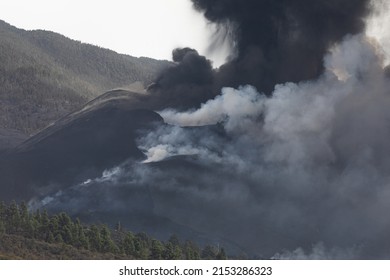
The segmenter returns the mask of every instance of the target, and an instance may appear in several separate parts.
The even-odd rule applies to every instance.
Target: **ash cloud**
[[[383,213],[390,211],[390,146],[386,139],[390,139],[389,112],[390,104],[389,81],[384,72],[384,54],[372,40],[363,35],[346,36],[341,43],[334,46],[324,60],[324,72],[318,79],[296,83],[277,84],[271,98],[259,92],[252,86],[245,86],[237,89],[224,88],[220,96],[206,102],[197,110],[182,111],[164,110],[160,112],[165,121],[173,125],[146,135],[142,142],[150,149],[163,147],[167,149],[165,160],[161,158],[152,166],[158,171],[150,178],[151,182],[160,182],[151,186],[155,204],[159,212],[178,222],[235,240],[247,250],[254,249],[265,257],[271,257],[280,251],[280,258],[343,258],[389,258],[390,247],[386,245],[390,229],[390,223]],[[196,126],[216,124],[223,126],[226,135],[218,138],[209,133],[197,131]],[[172,159],[172,155],[183,155],[198,155],[186,160]],[[190,134],[179,126],[194,126]],[[316,247],[312,244],[323,244]]]
[[[356,34],[362,31],[364,27],[364,16],[368,13],[368,0],[346,0],[336,1],[318,0],[314,1],[308,0],[260,0],[241,1],[237,0],[192,0],[196,9],[202,12],[208,20],[223,26],[228,30],[232,30],[234,46],[236,57],[219,69],[217,81],[219,85],[236,87],[240,85],[251,84],[261,91],[269,93],[273,90],[274,85],[285,81],[296,82],[316,78],[323,72],[322,60],[329,47],[338,42],[347,34]]]
[[[50,205],[66,207],[64,202],[94,207],[81,199],[101,196],[96,210],[119,206],[125,212],[127,203],[131,206],[134,192],[153,206],[153,212],[178,224],[227,240],[233,240],[251,256],[285,259],[389,259],[390,221],[385,214],[390,211],[390,124],[390,81],[385,72],[385,55],[373,38],[362,35],[346,36],[342,42],[333,46],[324,58],[324,73],[316,79],[295,83],[289,82],[276,85],[271,98],[250,85],[234,88],[223,88],[220,95],[202,104],[199,109],[183,110],[166,109],[159,112],[167,124],[145,131],[136,144],[148,157],[146,161],[122,166],[98,180],[93,180],[49,201]]]
[[[201,56],[194,50],[189,48],[177,49],[173,51],[173,59],[177,64],[162,73],[154,85],[149,91],[152,95],[151,101],[158,110],[168,107],[179,109],[197,108],[203,103],[219,94],[223,87],[236,87],[249,84],[255,87],[259,91],[270,95],[276,84],[287,82],[297,82],[316,78],[323,73],[323,58],[329,48],[341,40],[347,34],[357,34],[365,30],[364,18],[370,10],[369,0],[342,0],[338,1],[316,0],[250,0],[246,1],[234,0],[191,0],[196,10],[203,13],[206,19],[217,26],[214,40],[210,45],[210,49],[215,52],[227,42],[231,45],[232,53],[228,61],[218,69],[212,69],[211,63],[205,57]]]
[[[191,108],[196,104],[200,104],[213,97],[214,95],[212,90],[215,72],[212,68],[211,62],[203,56],[199,55],[196,50],[189,48],[184,48],[180,49],[175,49],[172,54],[175,65],[169,68],[162,73],[152,85],[148,87],[148,92],[151,93],[147,102],[155,109],[162,109],[167,107],[171,107],[183,109],[187,109]]]

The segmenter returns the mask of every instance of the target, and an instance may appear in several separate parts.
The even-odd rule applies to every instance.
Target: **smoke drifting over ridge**
[[[203,163],[207,162],[211,172],[196,177],[184,191],[189,193],[203,188],[198,203],[205,199],[221,209],[208,208],[202,204],[203,210],[196,209],[198,215],[215,217],[220,226],[217,230],[247,246],[256,244],[258,249],[267,255],[285,250],[292,250],[296,253],[276,255],[280,257],[301,257],[296,252],[324,247],[327,252],[338,252],[333,258],[343,258],[341,252],[345,252],[344,258],[389,258],[390,247],[386,246],[390,229],[390,221],[382,214],[390,211],[390,146],[388,142],[390,138],[389,112],[390,104],[389,81],[383,70],[383,54],[371,40],[362,35],[348,36],[325,57],[325,72],[316,80],[278,85],[270,98],[258,92],[251,85],[236,89],[224,88],[221,95],[205,103],[198,110],[185,112],[166,110],[159,112],[166,122],[179,126],[202,125],[221,122],[230,140],[217,142],[217,138],[202,134],[202,142],[193,142],[194,136],[182,131],[179,138],[177,131],[169,129],[147,138],[156,141],[154,146],[147,141],[151,149],[159,145],[168,149],[167,155],[188,154],[197,154]],[[217,221],[210,218],[197,226],[206,228]],[[184,222],[172,210],[166,210],[165,214]],[[159,178],[158,182],[164,182],[174,188],[167,179]],[[181,175],[191,177],[191,169]],[[191,193],[190,201],[196,200],[195,195]],[[207,175],[209,188],[204,186]],[[229,228],[229,224],[234,224],[237,229]],[[186,187],[175,186],[178,191]],[[190,216],[191,210],[183,212]]]
[[[390,106],[389,79],[385,73],[385,52],[375,40],[364,35],[364,19],[373,5],[381,2],[356,1],[211,1],[193,0],[195,7],[204,12],[207,19],[222,25],[224,30],[232,30],[235,56],[218,70],[213,70],[213,80],[203,84],[214,99],[199,98],[203,103],[186,104],[181,108],[199,108],[186,111],[170,109],[159,111],[165,121],[175,126],[152,132],[140,140],[150,156],[149,161],[166,159],[172,156],[197,154],[195,161],[209,172],[167,169],[155,173],[155,180],[165,186],[154,189],[156,206],[162,214],[184,224],[191,220],[191,225],[216,234],[222,234],[247,248],[252,247],[269,257],[286,258],[389,258],[390,247],[386,245],[390,231],[390,223],[383,213],[389,212],[390,186],[390,140],[389,110]],[[220,138],[195,130],[190,133],[179,126],[196,126],[217,124],[222,125],[228,137]],[[185,186],[168,178],[187,178]],[[160,193],[179,193],[176,200]],[[181,215],[175,211],[179,198],[185,202],[180,203]],[[175,97],[186,99],[185,88],[182,83],[182,93]],[[178,86],[174,83],[162,88],[168,91]],[[192,93],[196,93],[196,85],[191,85]],[[237,88],[226,87],[218,91],[223,85]],[[160,156],[153,159],[157,151]]]
[[[318,77],[323,71],[323,56],[332,45],[338,42],[347,34],[357,34],[364,30],[364,18],[369,12],[369,0],[347,0],[335,1],[319,0],[315,1],[307,0],[250,0],[246,1],[234,0],[192,0],[195,9],[203,13],[210,22],[218,25],[214,40],[209,46],[217,52],[220,42],[229,41],[233,52],[229,61],[216,70],[212,70],[211,63],[194,51],[187,48],[174,51],[173,56],[177,66],[163,73],[156,82],[157,87],[150,91],[154,94],[156,107],[160,109],[168,106],[183,109],[197,107],[202,103],[219,94],[222,87],[237,87],[241,85],[252,84],[258,91],[270,94],[276,84],[286,82],[297,82]],[[179,51],[181,53],[180,60],[175,59]]]

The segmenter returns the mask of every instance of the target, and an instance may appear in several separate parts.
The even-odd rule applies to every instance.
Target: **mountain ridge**
[[[27,134],[32,134],[42,129],[59,118],[82,107],[85,103],[112,89],[125,88],[136,82],[146,85],[153,81],[157,74],[172,63],[165,61],[161,61],[145,57],[137,58],[129,55],[119,54],[111,50],[73,40],[55,32],[40,30],[27,31],[13,26],[0,19],[0,128],[17,130]]]

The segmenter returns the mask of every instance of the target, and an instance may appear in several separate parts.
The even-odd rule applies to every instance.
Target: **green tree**
[[[55,237],[55,242],[61,244],[65,243],[64,242],[61,234],[59,232]]]
[[[142,260],[148,259],[149,255],[149,247],[145,241],[137,235],[136,234],[134,241],[135,254],[133,255],[138,259],[144,259]]]
[[[55,215],[50,218],[47,228],[47,232],[51,232],[55,237],[59,232],[59,219],[57,215]]]
[[[174,245],[175,246],[180,246],[180,241],[177,235],[173,234],[169,239],[168,242]]]
[[[3,220],[0,220],[0,235],[1,237],[4,233],[5,235],[5,226]]]
[[[152,243],[150,250],[150,259],[155,260],[159,260],[163,259],[164,248],[163,244],[159,241],[153,238]]]
[[[180,241],[177,235],[173,234],[165,245],[164,255],[164,259],[172,260],[177,259],[182,259],[182,250],[181,246]]]
[[[5,217],[6,211],[6,206],[4,202],[2,200],[0,203],[0,218],[2,221]]]
[[[74,240],[73,237],[72,232],[70,228],[71,227],[67,225],[63,227],[60,232],[61,232],[61,234],[63,238],[64,243],[71,245],[72,245]]]
[[[50,222],[49,216],[45,208],[41,214],[38,210],[37,212],[35,216],[35,217],[37,221],[37,234],[41,239],[46,240],[48,239],[50,232],[54,238],[54,231],[51,231],[49,226]]]
[[[165,244],[165,248],[163,254],[163,258],[167,260],[173,260],[182,259],[182,251],[179,245],[175,245],[175,244],[171,242],[168,242]]]
[[[73,225],[73,223],[71,219],[66,213],[62,212],[58,215],[58,221],[59,227],[63,228],[67,226],[68,228],[69,226],[69,230]]]
[[[77,247],[78,248],[82,248],[89,249],[89,244],[88,239],[85,233],[85,231],[82,225],[80,220],[77,218],[72,229],[73,243],[73,245]]]
[[[135,242],[135,237],[133,233],[132,232],[128,232],[123,239],[121,243],[121,247],[125,255],[126,254],[128,256],[135,256],[137,255],[136,251]]]
[[[27,222],[28,221],[30,217],[29,213],[28,208],[25,202],[22,202],[20,205],[19,209],[20,213],[20,216],[23,223]]]
[[[90,248],[89,241],[86,235],[85,234],[84,230],[82,229],[79,234],[79,246],[82,248],[89,250]]]
[[[227,260],[227,256],[225,252],[224,248],[221,248],[216,256],[216,259],[219,260]]]
[[[21,219],[19,210],[18,206],[14,200],[8,208],[8,211],[6,211],[6,225],[8,228],[6,227],[6,231],[9,233],[13,234],[18,233],[20,229]]]
[[[99,229],[98,228],[96,225],[92,225],[87,232],[87,235],[89,242],[91,250],[97,251],[101,251],[102,241]]]
[[[184,250],[183,248],[185,259],[190,260],[199,260],[200,258],[200,250],[198,246],[193,242],[189,240],[187,240],[184,245]]]
[[[216,257],[218,253],[218,251],[216,247],[210,245],[206,245],[203,249],[201,254],[201,258],[204,259],[208,260],[212,260],[216,259]]]
[[[111,238],[111,234],[110,231],[106,225],[103,225],[101,228],[100,232],[101,238],[101,252],[109,252],[114,253],[118,251],[118,250],[115,244]]]
[[[46,242],[50,243],[54,243],[55,242],[55,238],[52,232],[49,232],[47,238],[46,237]]]

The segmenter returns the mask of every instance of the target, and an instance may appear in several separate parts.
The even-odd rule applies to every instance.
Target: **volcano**
[[[120,92],[116,91],[90,102],[80,110],[64,117],[18,146],[6,152],[0,159],[0,175],[4,186],[1,190],[2,199],[9,200],[13,199],[22,200],[28,200],[47,191],[54,191],[87,179],[101,175],[104,170],[118,165],[126,159],[141,160],[146,156],[138,149],[135,140],[137,136],[137,131],[150,129],[153,125],[163,122],[162,118],[156,113],[146,110],[134,110],[132,102],[128,96],[131,96],[131,92]],[[45,191],[40,188],[44,187]]]
[[[145,162],[147,158],[144,151],[139,148],[138,139],[143,135],[167,126],[160,115],[151,110],[133,108],[140,107],[139,93],[122,90],[115,90],[104,94],[77,111],[64,117],[16,147],[5,151],[0,159],[0,174],[2,185],[0,195],[4,201],[18,200],[28,202],[31,209],[44,208],[51,212],[65,211],[75,217],[79,217],[85,222],[104,223],[114,225],[119,220],[124,227],[139,232],[145,231],[161,239],[168,239],[172,234],[176,234],[182,238],[194,240],[202,244],[223,244],[234,252],[242,252],[237,245],[216,235],[205,234],[200,230],[193,229],[191,224],[185,225],[175,222],[160,213],[155,204],[156,199],[168,204],[168,199],[161,198],[168,193],[153,193],[151,184],[159,184],[147,179],[136,182],[134,178],[144,167],[159,174],[163,172],[174,173],[189,169],[203,174],[208,171],[201,163],[190,156],[174,156],[157,163],[153,162]],[[212,131],[222,137],[220,128],[206,126],[198,129]],[[176,179],[184,178],[183,185],[189,179],[179,175]],[[173,196],[174,200],[181,198]],[[175,208],[179,213],[181,208]],[[180,207],[178,203],[175,207]]]

